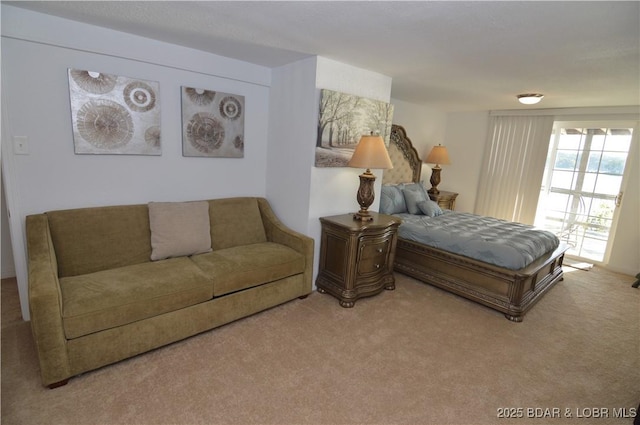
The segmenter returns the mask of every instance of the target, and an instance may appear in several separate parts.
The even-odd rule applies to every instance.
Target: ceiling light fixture
[[[538,94],[534,93],[532,94],[521,94],[517,95],[518,101],[523,104],[528,105],[536,104],[541,101],[544,96],[543,94]]]

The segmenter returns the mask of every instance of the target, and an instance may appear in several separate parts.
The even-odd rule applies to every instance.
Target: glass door
[[[605,127],[584,123],[556,123],[551,138],[541,193],[536,216],[535,225],[554,232],[563,241],[572,247],[566,254],[600,263],[605,259],[610,233],[617,217],[616,210],[620,205],[624,195],[621,190],[627,158],[634,130],[633,124]]]

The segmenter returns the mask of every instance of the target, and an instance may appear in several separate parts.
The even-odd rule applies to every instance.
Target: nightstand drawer
[[[361,251],[360,260],[370,259],[371,258],[378,257],[384,260],[389,249],[390,243],[389,238],[378,238],[372,239],[362,238],[360,245]]]
[[[368,275],[373,273],[386,272],[385,267],[385,257],[375,257],[373,258],[365,259],[361,260],[358,264],[358,275],[363,276]]]
[[[368,238],[361,238],[360,244],[360,254],[357,259],[358,273],[360,275],[365,275],[382,271],[384,271],[390,244],[389,238]]]

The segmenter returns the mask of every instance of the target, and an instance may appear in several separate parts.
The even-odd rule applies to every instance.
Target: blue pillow
[[[380,213],[387,214],[407,213],[407,208],[404,196],[400,185],[383,185],[381,190],[380,209]]]
[[[414,183],[403,186],[403,192],[408,212],[415,215],[422,213],[419,207],[418,208],[418,203],[425,201],[429,199],[426,191],[422,185],[417,183]]]
[[[431,217],[435,217],[443,214],[442,210],[437,203],[429,199],[430,200],[423,201],[418,203],[419,208],[424,215]]]

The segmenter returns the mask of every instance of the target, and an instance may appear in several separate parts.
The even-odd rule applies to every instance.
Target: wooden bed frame
[[[488,264],[412,241],[398,238],[394,270],[502,312],[510,321],[521,322],[525,314],[554,284],[563,279],[562,263],[567,246],[562,244],[554,251],[544,255],[525,268],[515,271]],[[393,174],[383,176],[383,184],[419,182],[422,163],[403,127],[394,124],[391,131],[389,152],[394,168]]]

